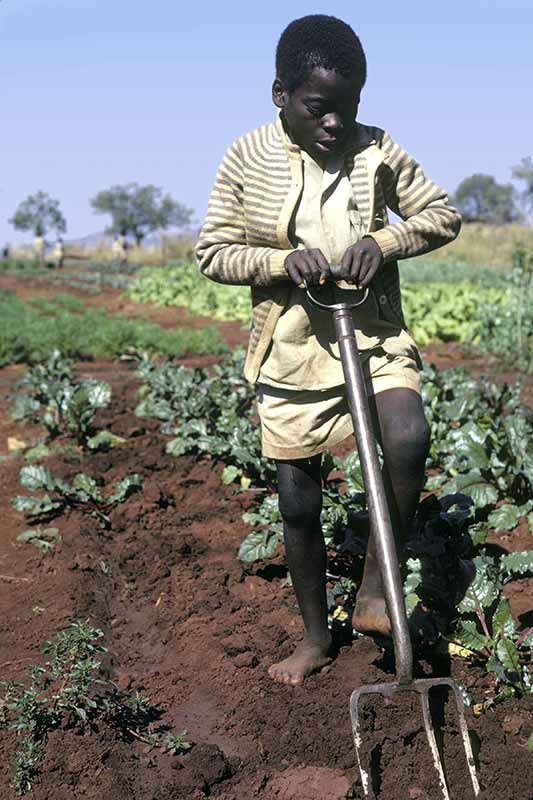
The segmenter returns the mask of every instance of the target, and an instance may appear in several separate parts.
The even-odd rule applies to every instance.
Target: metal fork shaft
[[[413,664],[412,651],[405,609],[402,584],[396,548],[373,431],[364,378],[355,336],[355,331],[351,309],[338,309],[333,314],[336,333],[343,369],[349,408],[354,423],[355,433],[367,497],[371,534],[375,540],[382,578],[382,583],[392,628],[397,679],[400,684],[409,683],[412,679]]]

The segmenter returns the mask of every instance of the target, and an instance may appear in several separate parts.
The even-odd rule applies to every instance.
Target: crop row
[[[149,322],[129,320],[118,315],[109,315],[98,309],[86,309],[82,303],[69,295],[60,295],[52,301],[36,299],[31,302],[23,302],[12,293],[3,291],[0,295],[0,315],[2,319],[0,334],[0,367],[12,363],[28,362],[33,363],[48,358],[55,349],[60,349],[64,355],[80,358],[106,356],[119,356],[129,350],[134,349],[158,353],[171,357],[191,353],[222,353],[224,348],[215,329],[206,327],[198,330],[181,329],[167,330]]]
[[[424,399],[433,436],[427,487],[433,492],[419,507],[413,538],[409,544],[408,572],[405,589],[408,611],[426,642],[448,641],[453,651],[482,662],[494,676],[494,693],[490,702],[532,691],[529,664],[533,642],[533,630],[518,628],[503,592],[504,583],[513,577],[533,573],[533,550],[501,557],[492,555],[484,546],[490,529],[511,531],[525,516],[533,530],[533,425],[518,400],[518,389],[470,379],[462,369],[440,372],[430,366],[425,372]],[[259,428],[254,403],[254,390],[242,377],[243,353],[233,353],[211,371],[141,358],[137,371],[142,383],[136,415],[160,420],[162,432],[169,436],[167,451],[177,456],[192,452],[224,463],[223,481],[237,490],[258,489],[265,493],[263,501],[243,517],[249,531],[238,552],[245,563],[273,556],[282,540],[282,523],[277,502],[273,464],[261,457]],[[356,452],[342,461],[326,456],[323,461],[324,501],[322,524],[329,551],[329,575],[348,553],[361,560],[366,544],[361,523],[366,505],[360,464]],[[58,479],[44,466],[34,465],[22,469],[21,482],[35,494],[14,499],[14,506],[32,521],[49,520],[73,504],[96,517],[104,528],[109,524],[108,509],[142,488],[135,474],[103,495],[96,481],[81,473],[69,483]],[[58,355],[29,373],[14,408],[15,416],[35,416],[46,424],[46,414],[53,411],[48,436],[72,434],[82,447],[91,447],[96,435],[89,422],[82,436],[78,422],[72,428],[70,404],[76,405],[76,396],[85,391],[86,419],[90,420],[104,387],[76,385],[64,392],[73,379]],[[339,622],[337,596],[353,597],[355,586],[349,578],[334,578],[328,593],[332,627]]]
[[[410,263],[404,271],[409,280],[402,280],[403,303],[406,320],[418,344],[423,347],[432,341],[456,341],[489,352],[501,353],[526,371],[533,365],[533,293],[531,289],[532,257],[521,251],[516,251],[513,269],[507,276],[464,268],[460,265],[429,268],[428,264],[419,267],[426,280],[414,280],[416,273],[415,266]],[[125,291],[128,298],[137,302],[188,307],[191,314],[209,316],[219,319],[249,322],[251,309],[248,287],[219,285],[200,279],[197,268],[192,264],[142,270]]]

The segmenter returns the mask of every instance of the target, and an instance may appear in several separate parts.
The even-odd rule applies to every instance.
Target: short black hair
[[[347,78],[357,77],[361,89],[366,81],[367,70],[365,53],[358,37],[348,24],[333,16],[315,14],[296,19],[287,26],[281,35],[276,50],[276,74],[285,89],[290,93],[307,80],[313,68],[318,67],[335,71]]]

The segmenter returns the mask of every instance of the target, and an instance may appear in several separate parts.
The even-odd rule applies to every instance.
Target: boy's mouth
[[[329,152],[337,148],[340,143],[340,139],[336,138],[326,139],[316,140],[316,144],[320,147]]]

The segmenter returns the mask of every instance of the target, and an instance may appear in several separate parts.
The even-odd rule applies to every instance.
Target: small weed
[[[73,623],[44,646],[43,651],[49,658],[43,666],[33,665],[28,668],[28,680],[26,684],[1,681],[5,694],[0,700],[0,727],[8,727],[16,731],[21,740],[15,758],[14,787],[18,796],[30,792],[34,781],[40,772],[46,755],[46,746],[51,733],[61,728],[65,731],[98,731],[98,723],[106,723],[117,729],[128,739],[138,739],[173,754],[184,751],[191,746],[185,739],[186,732],[177,735],[154,733],[149,726],[160,715],[148,699],[136,692],[131,695],[119,692],[113,682],[102,677],[100,657],[108,651],[102,644],[103,632],[93,626],[87,621]]]

